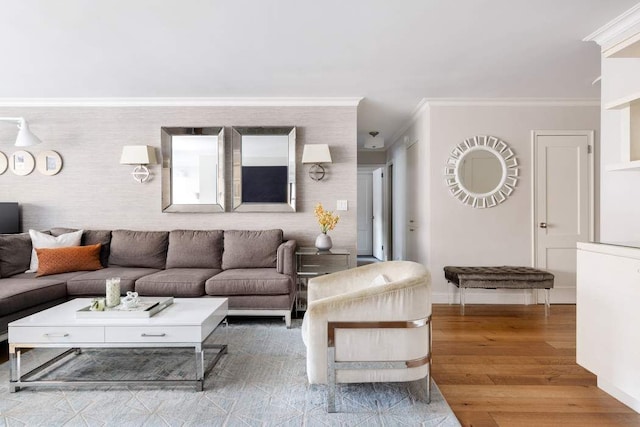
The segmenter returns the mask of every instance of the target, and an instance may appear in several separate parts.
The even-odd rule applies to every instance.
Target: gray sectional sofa
[[[105,279],[119,276],[123,296],[128,291],[136,291],[142,296],[211,297],[228,297],[230,315],[270,316],[283,316],[289,328],[296,287],[295,240],[283,240],[283,230],[176,230],[172,231],[84,230],[81,245],[101,244],[101,264],[105,267],[101,270],[73,272],[37,277],[35,273],[24,273],[29,267],[31,255],[31,240],[28,234],[0,235],[0,337],[5,338],[8,322],[76,297],[103,296],[105,292]],[[48,231],[55,236],[76,230],[65,228],[54,228]]]

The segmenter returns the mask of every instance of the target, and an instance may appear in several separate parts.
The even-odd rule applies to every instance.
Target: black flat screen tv
[[[0,234],[20,233],[20,221],[19,206],[17,202],[0,202]]]

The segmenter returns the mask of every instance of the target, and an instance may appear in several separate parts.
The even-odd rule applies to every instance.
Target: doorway
[[[532,131],[533,186],[532,233],[533,250],[532,254],[534,267],[550,271],[555,276],[554,287],[551,292],[551,303],[576,303],[576,243],[594,240],[594,132],[587,130],[579,131]],[[537,302],[543,302],[543,295],[539,294]]]
[[[358,168],[358,211],[357,220],[358,224],[357,245],[357,252],[358,256],[367,256],[376,258],[376,260],[385,260],[384,247],[384,234],[385,201],[384,197],[385,185],[384,181],[385,167],[381,165],[373,165],[371,166],[362,166]]]

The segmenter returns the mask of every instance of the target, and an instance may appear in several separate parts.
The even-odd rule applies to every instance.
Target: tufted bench
[[[510,266],[499,266],[493,267],[489,266],[477,267],[444,266],[445,277],[449,283],[455,284],[460,290],[460,300],[461,310],[464,315],[464,304],[465,306],[464,292],[466,288],[501,289],[545,289],[545,314],[548,315],[549,309],[549,294],[550,290],[554,285],[554,275],[548,272],[530,267]]]

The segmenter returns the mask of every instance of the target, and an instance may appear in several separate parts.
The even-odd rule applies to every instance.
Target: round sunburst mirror
[[[451,194],[462,203],[477,208],[486,208],[495,206],[503,202],[512,194],[517,183],[519,174],[518,161],[512,149],[505,142],[494,136],[475,136],[464,140],[453,149],[445,167],[445,178]]]

